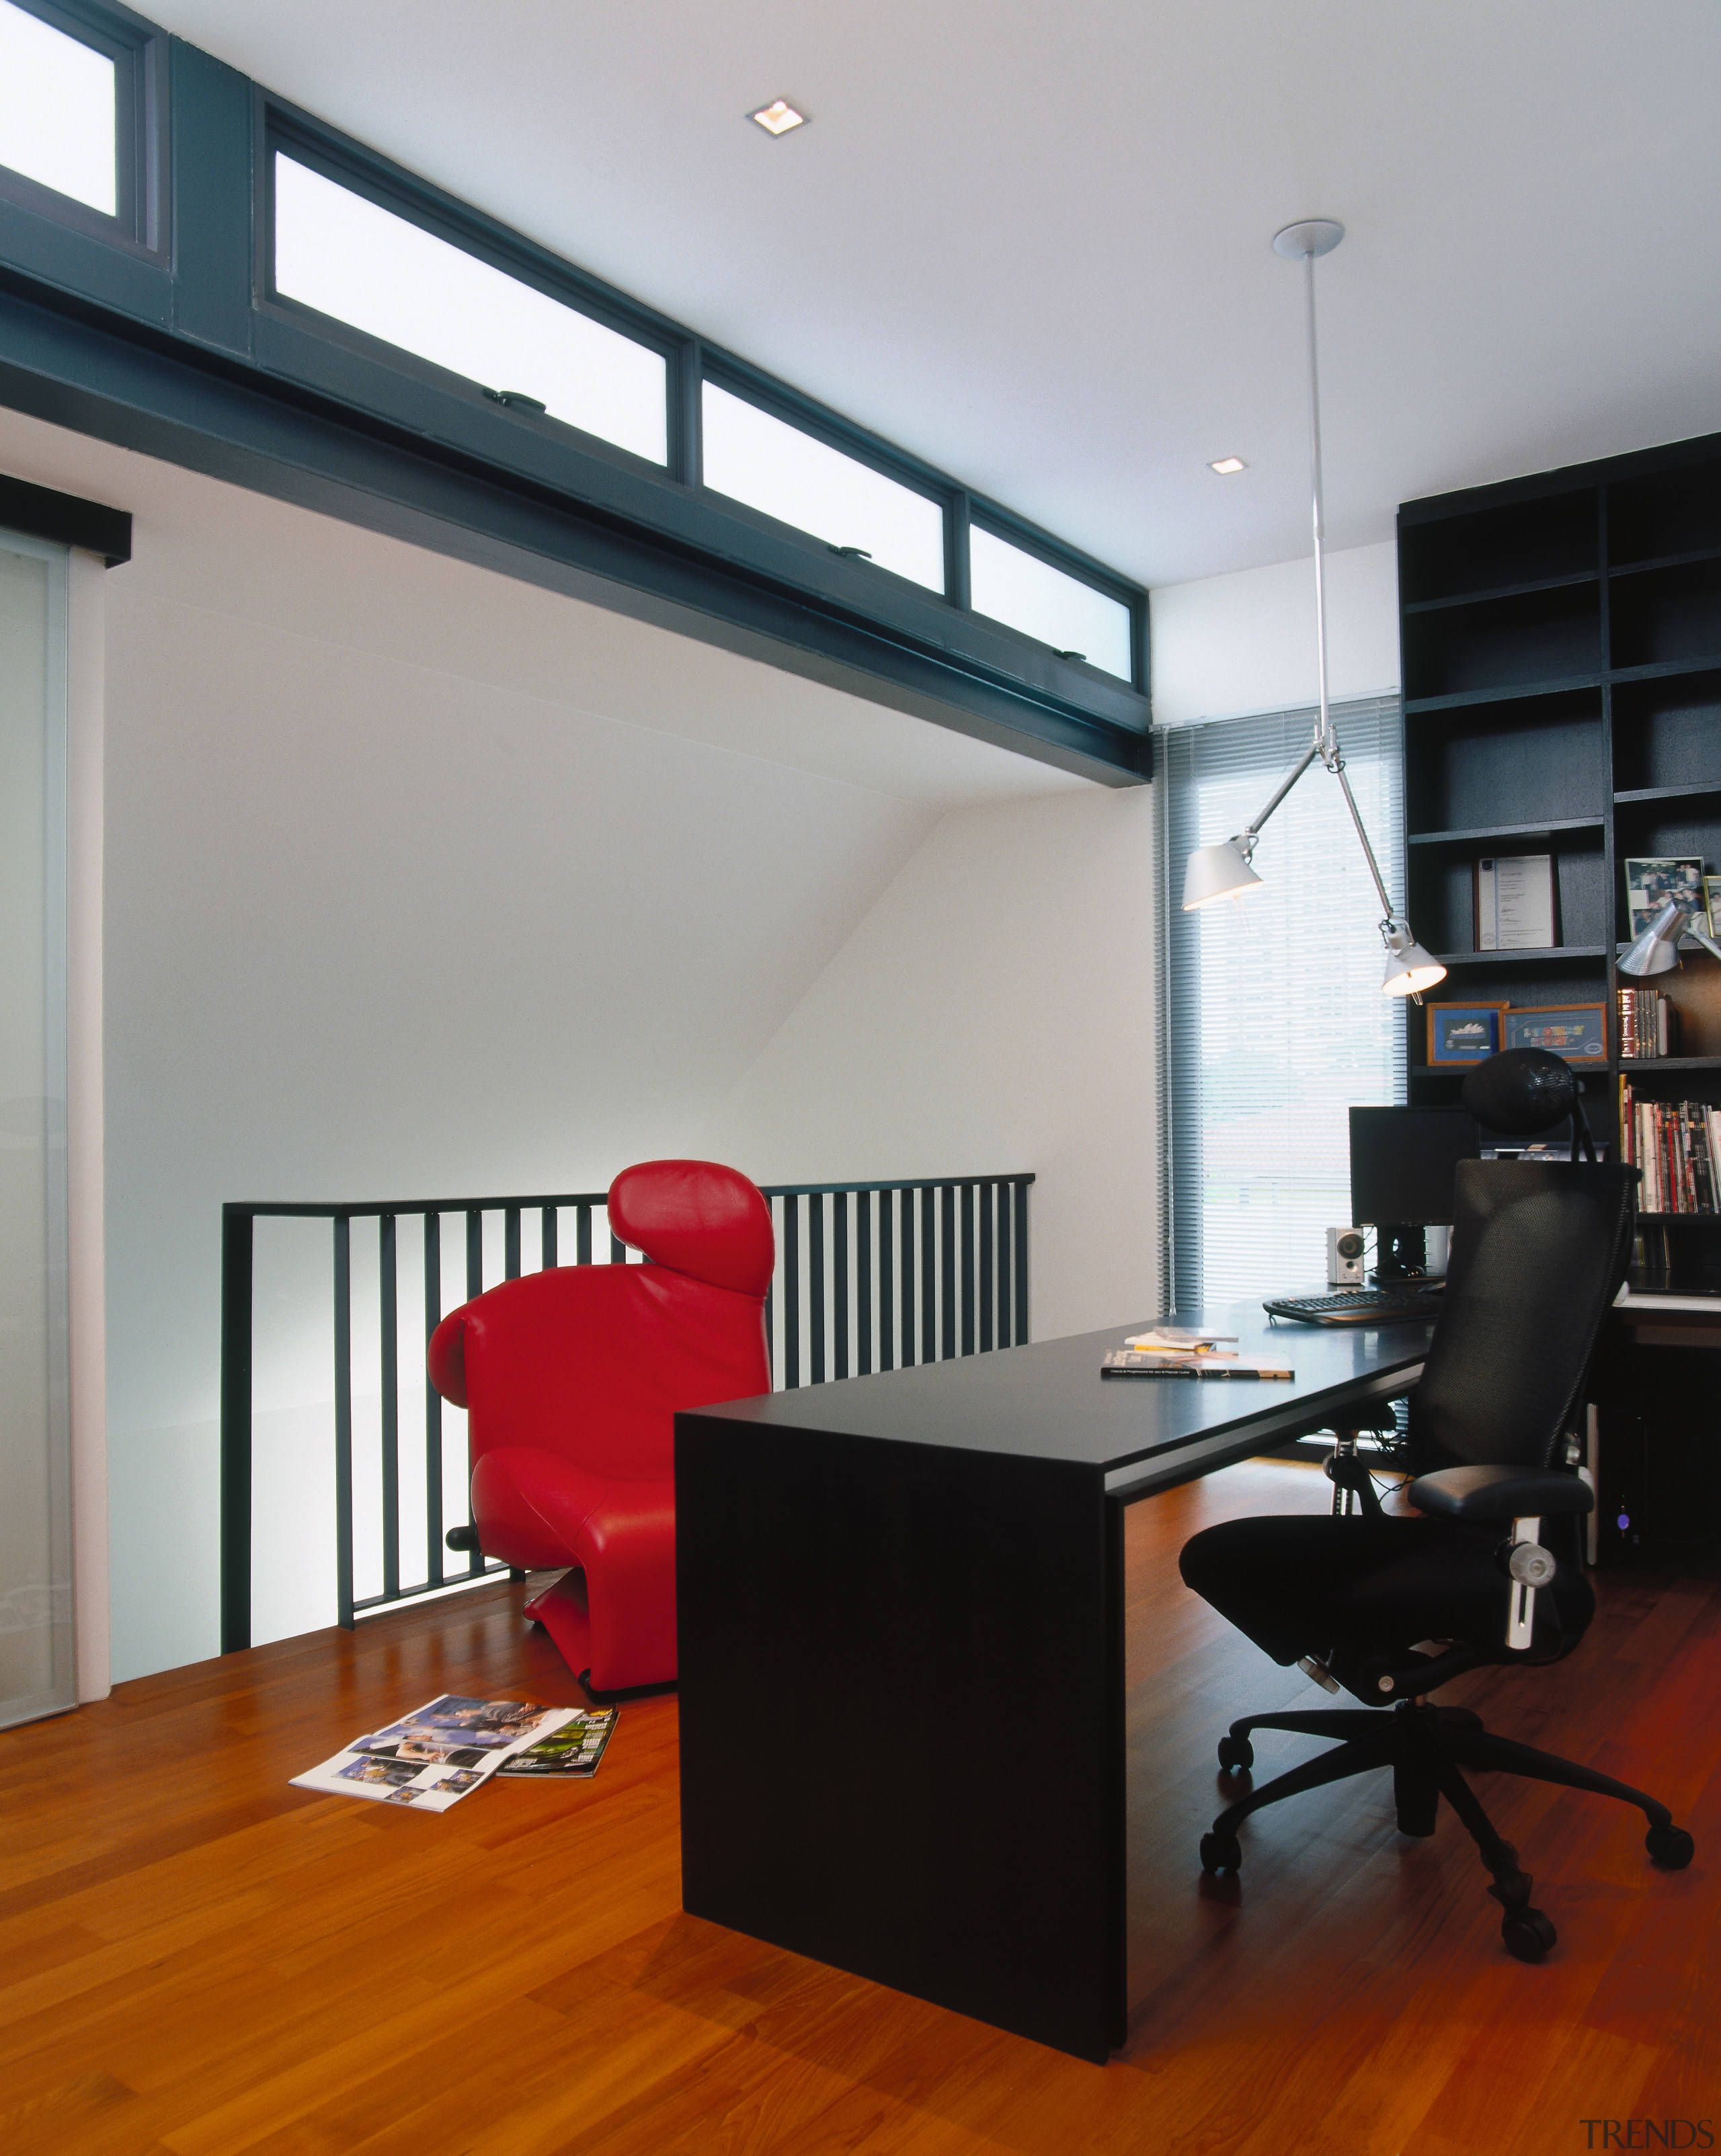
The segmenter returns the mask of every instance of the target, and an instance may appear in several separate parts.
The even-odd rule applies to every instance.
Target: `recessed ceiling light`
[[[806,116],[792,106],[783,99],[778,98],[764,108],[754,111],[748,116],[773,136],[778,136],[806,122]]]
[[[1210,468],[1216,473],[1227,475],[1247,469],[1245,460],[1235,456],[1229,456],[1211,462]]]

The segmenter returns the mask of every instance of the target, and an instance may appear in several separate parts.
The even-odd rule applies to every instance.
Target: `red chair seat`
[[[449,1315],[429,1343],[430,1376],[444,1397],[468,1409],[473,1517],[485,1554],[524,1569],[568,1565],[577,1569],[528,1606],[594,1691],[670,1682],[676,1673],[673,1414],[769,1390],[763,1312],[775,1251],[768,1207],[756,1188],[734,1171],[710,1163],[645,1163],[618,1176],[609,1196],[611,1228],[651,1260],[645,1265],[562,1267],[506,1283]]]

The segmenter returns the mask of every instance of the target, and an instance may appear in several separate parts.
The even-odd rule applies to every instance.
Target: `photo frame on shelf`
[[[1721,941],[1721,875],[1705,875],[1703,880],[1708,920],[1708,932],[1712,937]]]
[[[1627,906],[1629,916],[1628,938],[1633,940],[1644,932],[1670,899],[1677,896],[1699,910],[1704,903],[1705,880],[1702,860],[1688,857],[1628,857],[1625,863]]]
[[[1508,1009],[1503,1017],[1503,1049],[1535,1048],[1552,1052],[1572,1065],[1606,1063],[1605,1004],[1598,1002],[1591,1004],[1542,1006]]]
[[[1426,1007],[1428,1023],[1427,1060],[1430,1066],[1461,1067],[1476,1064],[1498,1051],[1503,1045],[1502,1029],[1508,1007],[1505,1004],[1430,1004]]]

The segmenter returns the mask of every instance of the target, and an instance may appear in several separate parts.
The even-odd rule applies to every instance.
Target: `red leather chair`
[[[442,1396],[468,1411],[472,1515],[482,1552],[519,1568],[572,1568],[526,1606],[546,1626],[572,1669],[599,1693],[672,1681],[676,1673],[672,1416],[676,1411],[768,1392],[771,1384],[763,1309],[775,1254],[769,1209],[758,1188],[733,1169],[701,1161],[669,1160],[637,1164],[616,1177],[607,1199],[612,1232],[646,1255],[648,1264],[568,1266],[523,1276],[481,1295],[445,1317],[429,1344],[429,1375]]]

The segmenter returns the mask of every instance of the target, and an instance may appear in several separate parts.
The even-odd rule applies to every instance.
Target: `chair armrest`
[[[1515,1519],[1587,1514],[1594,1509],[1594,1495],[1589,1485],[1575,1475],[1513,1466],[1474,1465],[1458,1466],[1427,1474],[1414,1481],[1405,1495],[1419,1512],[1436,1517],[1481,1523],[1509,1522]]]

